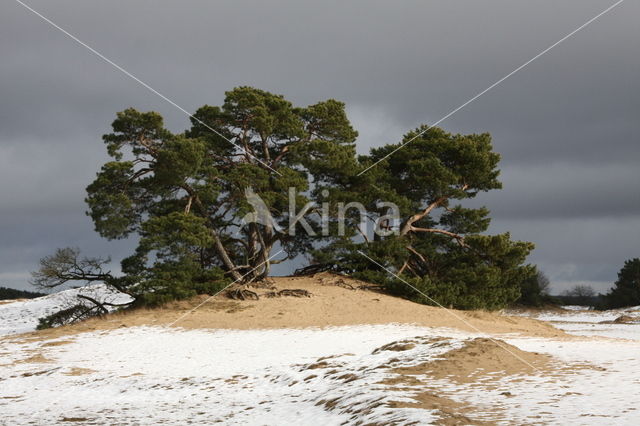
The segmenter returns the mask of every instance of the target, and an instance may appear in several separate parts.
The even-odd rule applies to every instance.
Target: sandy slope
[[[516,316],[512,317],[490,312],[445,310],[441,308],[423,305],[368,289],[370,284],[329,274],[320,274],[310,277],[272,277],[273,285],[278,289],[303,289],[310,292],[312,297],[290,297],[270,298],[262,297],[257,301],[233,301],[222,295],[209,300],[209,296],[200,296],[191,300],[172,304],[159,309],[145,309],[113,314],[103,319],[90,320],[80,324],[39,333],[38,336],[59,336],[69,333],[144,325],[167,325],[178,321],[172,326],[190,329],[208,328],[215,329],[255,329],[296,328],[395,323],[450,328],[471,332],[494,333],[516,333],[529,336],[556,337],[564,336],[563,332],[543,322]],[[252,289],[262,294],[267,293],[268,289]]]

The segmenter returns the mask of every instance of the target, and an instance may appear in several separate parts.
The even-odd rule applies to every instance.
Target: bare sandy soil
[[[7,300],[0,300],[0,305],[8,304],[11,303],[25,301],[29,299],[9,299]]]
[[[412,395],[413,402],[391,402],[393,407],[419,408],[436,411],[441,418],[435,424],[444,425],[492,425],[497,423],[475,418],[476,407],[453,400],[433,386],[432,380],[449,380],[462,385],[476,385],[483,382],[484,387],[491,386],[492,380],[487,383],[488,379],[511,376],[524,376],[536,373],[549,374],[560,367],[549,355],[523,351],[514,346],[502,341],[483,338],[478,338],[468,341],[460,348],[446,352],[438,359],[413,365],[396,367],[389,371],[395,375],[381,383],[393,389],[422,389]],[[390,350],[405,350],[408,344],[419,344],[419,342],[403,341],[390,346]],[[434,339],[442,340],[442,344],[446,344],[446,339]],[[497,408],[494,414],[499,415]]]
[[[270,298],[264,296],[273,290],[266,288],[251,288],[262,297],[258,300],[233,301],[223,294],[213,297],[202,295],[187,301],[175,302],[156,309],[140,309],[114,313],[102,318],[92,319],[78,324],[28,334],[23,337],[48,338],[89,331],[146,325],[181,327],[188,329],[254,329],[299,328],[392,323],[451,328],[464,331],[495,334],[514,333],[527,336],[546,337],[567,337],[565,333],[543,322],[528,318],[502,315],[498,312],[474,311],[463,311],[427,306],[389,295],[373,289],[370,284],[349,278],[324,273],[312,276],[298,277],[272,277],[270,282],[277,290],[290,289],[303,289],[310,293],[311,297],[293,297],[289,296]]]

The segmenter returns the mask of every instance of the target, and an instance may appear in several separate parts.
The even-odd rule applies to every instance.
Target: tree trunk
[[[215,229],[211,229],[212,234],[214,238],[215,246],[217,252],[228,271],[232,277],[236,281],[240,281],[243,277],[237,270],[233,262],[229,256],[217,233]]]

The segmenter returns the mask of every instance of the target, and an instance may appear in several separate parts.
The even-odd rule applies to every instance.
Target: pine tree
[[[605,297],[605,302],[608,308],[615,308],[640,305],[640,258],[635,258],[626,261],[623,267],[618,274],[618,278],[615,285]]]
[[[357,134],[348,121],[343,103],[331,99],[306,107],[295,107],[281,96],[250,87],[239,87],[227,92],[222,106],[202,106],[191,118],[191,127],[183,133],[173,133],[164,127],[163,118],[157,112],[140,112],[131,108],[119,113],[112,125],[113,131],[103,136],[111,160],[103,165],[95,180],[87,188],[88,213],[100,235],[108,239],[137,238],[138,245],[134,253],[122,261],[123,276],[115,277],[98,270],[104,263],[85,263],[79,273],[63,274],[65,280],[59,280],[55,268],[49,268],[35,280],[42,287],[56,287],[69,280],[98,277],[134,297],[137,303],[154,304],[200,293],[212,293],[233,280],[241,283],[261,280],[269,274],[271,265],[296,256],[312,247],[312,236],[304,232],[287,232],[292,223],[289,208],[289,187],[296,188],[295,199],[298,206],[307,204],[310,182],[328,182],[356,164],[354,142]],[[273,224],[249,223],[242,225],[242,219],[253,210],[246,197],[248,191],[258,194],[273,219]],[[83,261],[74,249],[65,249],[58,265],[67,270]],[[276,244],[284,252],[272,261],[269,255]],[[48,259],[49,264],[57,264],[53,256]]]
[[[44,259],[33,281],[42,288],[54,288],[71,281],[100,281],[132,296],[134,304],[157,304],[202,293],[214,293],[231,282],[248,283],[267,278],[271,265],[314,250],[315,267],[327,263],[331,269],[384,284],[389,291],[426,303],[436,303],[463,308],[499,308],[519,297],[521,283],[536,273],[535,267],[524,264],[533,244],[511,241],[509,234],[485,235],[490,221],[486,207],[470,208],[463,203],[482,192],[500,188],[498,162],[488,134],[452,135],[438,128],[421,127],[407,134],[402,145],[388,145],[372,150],[369,155],[356,157],[354,142],[357,136],[346,115],[344,104],[332,99],[306,107],[296,107],[281,96],[250,87],[240,87],[227,92],[222,106],[202,106],[191,118],[191,127],[181,134],[167,130],[159,113],[128,109],[117,114],[110,133],[102,136],[112,160],[104,164],[87,190],[88,213],[100,235],[108,239],[136,238],[136,251],[122,261],[122,275],[115,276],[105,269],[109,259],[82,257],[77,249],[62,249]],[[291,207],[291,195],[298,207],[313,201],[328,208],[328,233],[315,234],[321,224],[317,215],[309,214],[302,221]],[[372,240],[361,241],[365,234],[358,227],[361,218],[357,210],[340,208],[340,203],[360,202],[380,231]],[[251,195],[256,194],[270,221],[242,220],[256,214]],[[360,253],[395,272],[419,291],[415,291]],[[98,300],[89,314],[106,312]],[[269,257],[277,245],[283,253],[274,261]],[[398,220],[388,218],[397,205]]]
[[[492,149],[489,134],[452,135],[440,129],[423,126],[405,135],[402,145],[389,145],[372,150],[370,155],[360,157],[361,167],[365,168],[383,160],[362,175],[354,174],[344,179],[343,184],[327,189],[342,198],[362,202],[377,227],[394,227],[384,216],[388,214],[388,206],[378,202],[392,200],[399,208],[400,217],[396,233],[384,236],[376,234],[373,240],[354,243],[353,234],[335,238],[330,245],[314,252],[316,265],[326,265],[331,269],[382,284],[389,290],[420,302],[466,309],[498,309],[518,299],[522,283],[536,274],[535,266],[523,264],[533,247],[532,243],[511,241],[509,234],[484,235],[490,222],[488,209],[463,207],[462,202],[475,197],[478,193],[501,188],[497,166],[500,158]],[[346,218],[351,221],[349,229],[357,229],[360,218],[356,211]]]

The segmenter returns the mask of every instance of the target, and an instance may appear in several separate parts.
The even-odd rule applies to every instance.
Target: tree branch
[[[214,227],[211,228],[211,233],[213,237],[216,250],[227,270],[235,281],[240,281],[243,277],[238,273],[234,264],[222,242],[218,233]],[[181,186],[194,200],[202,212],[206,217],[206,208],[198,196],[192,188],[186,184]]]
[[[77,296],[78,298],[87,300],[94,304],[101,312],[102,314],[106,314],[108,313],[108,309],[104,307],[104,304],[99,302],[95,299],[85,295],[79,294]]]
[[[462,247],[470,247],[464,243],[464,237],[458,234],[448,231],[439,229],[431,228],[420,228],[411,226],[410,231],[417,232],[423,232],[440,234],[448,236],[455,239],[459,242]]]
[[[280,162],[288,151],[289,151],[289,145],[285,146],[273,161],[271,166],[274,168],[278,166]]]
[[[447,197],[439,197],[436,201],[432,203],[422,212],[414,215],[410,217],[402,228],[400,235],[405,235],[410,231],[414,230],[413,224],[431,213],[434,209],[438,207],[448,199]]]

